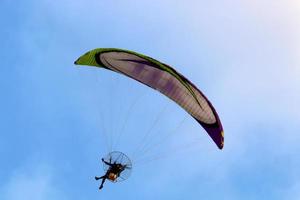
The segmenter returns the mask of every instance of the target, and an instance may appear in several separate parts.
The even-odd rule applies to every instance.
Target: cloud
[[[6,183],[0,188],[1,193],[0,194],[0,199],[5,200],[42,200],[40,199],[47,200],[54,199],[59,200],[66,199],[62,193],[59,189],[55,187],[54,183],[52,181],[52,176],[53,170],[48,166],[44,165],[40,165],[32,168],[23,168],[16,170]]]

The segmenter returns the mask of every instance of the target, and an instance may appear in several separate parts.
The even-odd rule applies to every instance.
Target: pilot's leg
[[[103,187],[103,185],[106,179],[107,178],[103,177],[102,180],[101,184],[99,188],[100,191]]]
[[[95,176],[95,180],[97,180],[105,178],[105,175],[100,177]]]

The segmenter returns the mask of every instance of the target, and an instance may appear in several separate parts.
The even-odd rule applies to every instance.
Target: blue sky
[[[0,130],[0,199],[6,200],[71,199],[77,200],[90,199],[223,199],[300,199],[299,145],[300,119],[299,109],[300,95],[300,27],[300,3],[292,0],[203,1],[188,0],[182,1],[132,1],[128,0],[104,1],[62,0],[58,2],[47,0],[18,1],[0,0],[1,69]],[[225,148],[220,152],[200,126],[174,104],[158,93],[116,74],[92,68],[77,68],[72,64],[80,55],[91,49],[99,47],[112,47],[129,49],[148,55],[172,66],[185,75],[201,89],[216,107],[225,128]],[[118,148],[130,156],[159,113],[163,113],[151,134],[154,144],[174,129],[175,124],[183,123],[159,148],[151,150],[146,160],[150,160],[154,154],[164,158],[135,165],[132,175],[127,181],[118,184],[107,183],[102,191],[98,192],[98,183],[92,177],[103,173],[100,158],[106,154],[112,139],[117,137],[118,131],[123,130],[122,124],[126,123]],[[127,112],[134,101],[137,101],[128,119]]]

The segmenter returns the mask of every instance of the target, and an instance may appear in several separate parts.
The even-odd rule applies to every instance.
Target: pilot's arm
[[[101,161],[102,159],[102,163],[103,162],[107,165],[112,166],[112,164],[106,161],[102,158]]]

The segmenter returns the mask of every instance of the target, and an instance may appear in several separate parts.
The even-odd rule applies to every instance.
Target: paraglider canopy
[[[85,65],[103,68],[125,75],[160,92],[175,102],[190,114],[206,131],[218,147],[220,149],[222,149],[224,145],[224,134],[221,122],[216,111],[210,102],[198,88],[189,80],[173,68],[152,58],[135,52],[121,49],[111,48],[99,48],[87,52],[75,61],[75,65]]]

